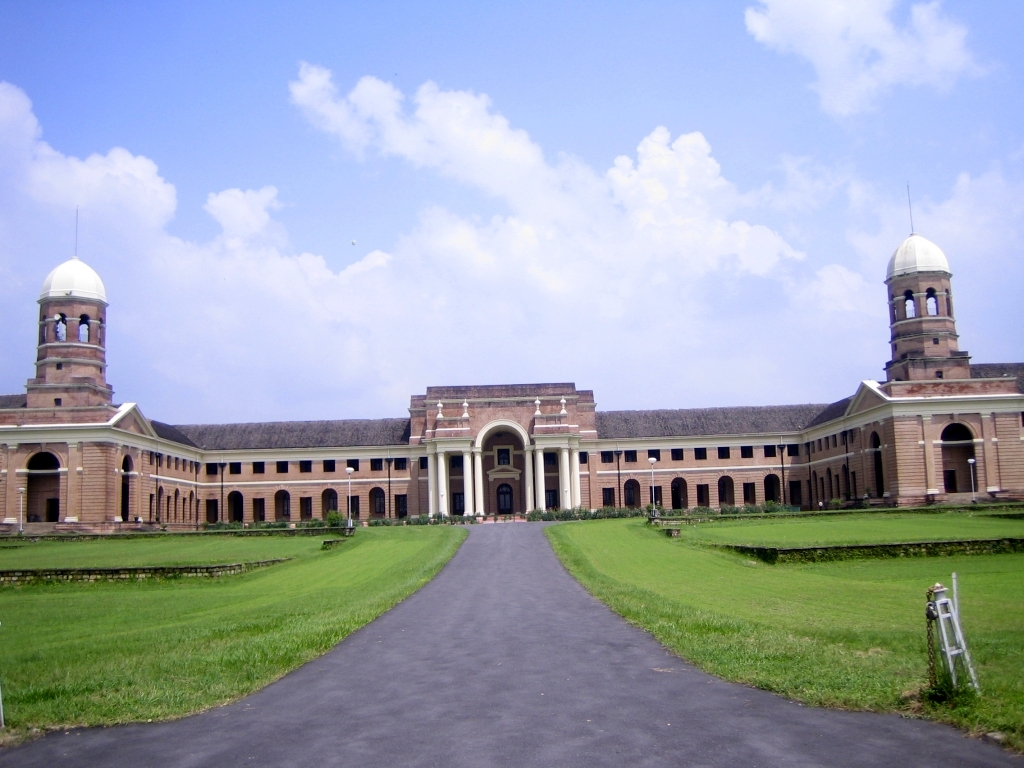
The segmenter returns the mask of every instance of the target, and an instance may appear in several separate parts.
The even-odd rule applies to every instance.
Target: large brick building
[[[37,369],[24,394],[0,396],[0,517],[8,527],[18,521],[113,529],[137,522],[193,527],[205,521],[296,521],[324,516],[349,497],[353,514],[361,517],[452,514],[519,514],[537,508],[636,506],[652,502],[673,508],[776,502],[812,507],[834,500],[900,505],[966,501],[974,488],[979,498],[1024,498],[1024,364],[971,364],[968,353],[958,349],[949,266],[940,248],[914,234],[893,253],[887,276],[892,351],[884,383],[863,380],[854,394],[832,404],[610,412],[597,410],[594,393],[567,383],[432,387],[411,398],[408,417],[387,419],[173,426],[148,419],[136,404],[116,405],[105,377],[106,291],[98,275],[77,258],[60,265],[46,278],[40,298]]]

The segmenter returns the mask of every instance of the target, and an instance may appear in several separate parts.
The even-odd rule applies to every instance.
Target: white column
[[[438,501],[437,512],[443,518],[448,516],[449,512],[449,497],[447,462],[447,454],[443,451],[439,449],[437,453]]]
[[[474,486],[473,457],[471,452],[468,449],[463,451],[462,455],[463,459],[463,474],[464,514],[467,516],[475,516],[474,495]]]
[[[437,513],[437,466],[436,455],[433,453],[427,453],[428,463],[428,515],[433,518]]]
[[[536,505],[538,509],[544,510],[546,506],[544,467],[544,453],[542,447],[538,446],[534,449],[535,461],[535,473],[536,491],[537,495],[536,500]]]
[[[526,488],[526,512],[530,512],[536,508],[534,501],[535,489],[535,485],[533,467],[533,449],[527,446],[524,450],[525,484]]]
[[[475,505],[476,514],[483,515],[486,513],[486,508],[484,496],[484,481],[482,457],[482,451],[476,448],[473,453],[474,463]]]
[[[559,504],[560,508],[568,508],[572,506],[570,486],[569,451],[567,447],[559,448]]]
[[[580,475],[580,457],[578,448],[572,448],[570,452],[570,472],[571,492],[573,509],[581,505]]]

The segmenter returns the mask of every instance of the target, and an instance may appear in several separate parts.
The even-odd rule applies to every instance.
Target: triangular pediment
[[[889,398],[881,391],[877,382],[868,380],[862,381],[845,414],[847,416],[851,416],[871,409],[888,402]]]

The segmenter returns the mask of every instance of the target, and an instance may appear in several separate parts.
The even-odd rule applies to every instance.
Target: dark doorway
[[[731,477],[724,476],[718,479],[718,494],[719,506],[734,506],[735,502],[734,491],[734,483]]]
[[[764,481],[765,501],[777,503],[781,502],[781,484],[778,476],[774,474],[770,474],[765,477]]]
[[[497,509],[499,514],[511,514],[513,511],[513,490],[510,484],[504,483],[497,487]]]
[[[227,501],[229,517],[229,522],[243,522],[243,497],[241,493],[237,491],[233,491],[228,494]]]
[[[688,508],[688,492],[686,480],[682,478],[674,478],[671,484],[671,494],[672,508],[677,510]]]

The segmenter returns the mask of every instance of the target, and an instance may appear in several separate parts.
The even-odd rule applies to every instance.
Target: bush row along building
[[[974,494],[983,499],[1024,499],[1024,364],[974,364],[958,346],[948,261],[937,246],[915,233],[902,243],[890,259],[887,277],[892,349],[885,382],[862,381],[853,395],[831,404],[598,412],[593,392],[568,383],[432,387],[411,398],[408,417],[385,419],[172,426],[147,418],[136,404],[115,405],[106,374],[107,295],[99,275],[77,258],[61,264],[46,278],[39,300],[39,334],[35,377],[28,380],[24,394],[0,396],[0,517],[8,527],[23,522],[108,531],[139,522],[187,528],[218,521],[297,521],[323,517],[348,505],[354,517],[521,514],[539,508],[659,505],[676,509],[776,502],[810,508],[836,500],[895,506],[967,501]]]

